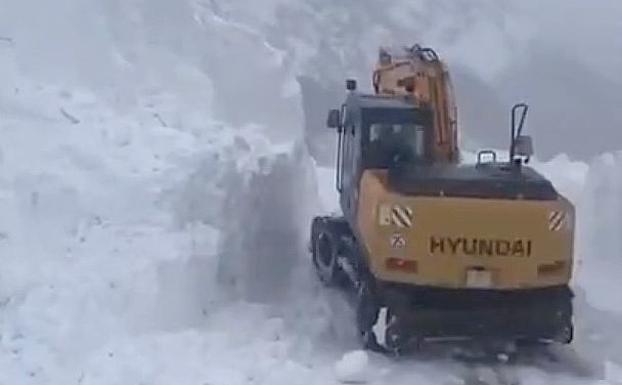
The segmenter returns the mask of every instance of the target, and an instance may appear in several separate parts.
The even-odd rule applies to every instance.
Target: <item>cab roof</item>
[[[406,97],[387,96],[370,94],[361,94],[353,92],[348,95],[348,103],[363,109],[368,108],[379,108],[402,109],[412,110],[417,109],[414,105],[408,101]]]

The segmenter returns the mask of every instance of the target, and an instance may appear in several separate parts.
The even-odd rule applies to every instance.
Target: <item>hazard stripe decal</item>
[[[379,213],[378,221],[381,226],[394,226],[400,228],[409,228],[413,226],[414,220],[414,212],[412,208],[407,206],[403,206],[398,204],[384,204],[379,207]]]
[[[566,218],[566,213],[562,211],[552,211],[549,215],[548,220],[549,226],[548,226],[550,231],[556,231],[554,232],[560,231],[562,227]]]
[[[413,215],[412,209],[408,207],[404,207],[396,205],[392,207],[391,214],[391,222],[395,225],[399,227],[404,228],[412,227]]]

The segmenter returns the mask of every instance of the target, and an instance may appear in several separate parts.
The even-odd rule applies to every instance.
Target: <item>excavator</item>
[[[373,93],[358,92],[356,80],[346,80],[347,97],[340,108],[328,111],[327,126],[337,132],[336,188],[341,210],[340,215],[324,215],[313,218],[310,228],[310,253],[315,272],[324,285],[343,289],[353,298],[357,334],[364,349],[400,353],[427,341],[446,340],[492,341],[515,344],[570,344],[573,339],[573,292],[570,287],[574,252],[575,210],[570,201],[557,190],[549,180],[527,164],[534,153],[532,137],[523,134],[528,106],[522,102],[513,106],[510,115],[510,142],[508,159],[501,159],[494,150],[481,150],[472,164],[462,162],[458,146],[457,108],[447,67],[433,49],[416,45],[396,51],[381,47],[372,78]]]

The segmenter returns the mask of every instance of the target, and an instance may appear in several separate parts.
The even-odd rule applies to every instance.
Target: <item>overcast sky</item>
[[[570,54],[593,67],[598,69],[616,81],[622,83],[622,2],[618,0],[596,0],[592,1],[572,0],[550,0],[546,1],[529,0],[517,2],[517,6],[523,8],[526,15],[533,20],[539,32],[552,42],[567,50]]]

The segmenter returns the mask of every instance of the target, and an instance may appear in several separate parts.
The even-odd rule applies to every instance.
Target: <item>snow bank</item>
[[[578,252],[581,263],[578,269],[579,281],[586,289],[586,294],[590,303],[602,309],[622,312],[622,299],[615,295],[619,289],[619,278],[622,273],[622,257],[620,253],[622,249],[622,182],[622,152],[601,155],[591,163],[586,179],[584,197],[579,206],[579,216],[581,232],[578,247]]]
[[[250,333],[258,345],[247,345],[245,338],[236,342],[250,355],[265,344],[284,360],[278,341],[272,349],[268,342],[280,339],[281,327],[265,310],[242,306],[223,308],[222,298],[234,291],[218,285],[219,264],[229,247],[221,241],[239,246],[225,257],[243,267],[257,254],[256,266],[279,266],[258,276],[256,270],[231,270],[245,282],[259,285],[275,278],[286,279],[304,245],[300,239],[307,206],[298,204],[298,199],[313,207],[314,186],[300,182],[306,158],[289,146],[276,147],[266,139],[266,131],[258,126],[237,129],[206,120],[201,130],[195,129],[190,118],[181,130],[154,119],[148,109],[152,102],[148,97],[139,103],[144,107],[124,116],[96,95],[84,90],[33,86],[24,81],[9,105],[5,103],[0,146],[0,252],[3,256],[0,283],[2,331],[0,341],[0,383],[126,383],[135,372],[137,382],[149,376],[149,367],[161,374],[174,369],[161,368],[150,349],[161,342],[166,346],[184,346],[189,330],[214,330],[200,338],[215,351],[228,348],[229,333],[222,334],[236,317],[257,316]],[[174,95],[159,95],[182,113],[185,107]],[[127,359],[142,349],[150,357],[146,362]],[[269,296],[282,292],[283,282],[275,281]],[[189,349],[175,354],[190,357],[198,351]],[[265,244],[274,246],[260,253],[258,247]],[[167,359],[176,357],[172,352],[162,352]],[[290,254],[281,253],[284,246],[290,247]],[[263,331],[253,328],[264,323]]]
[[[535,168],[545,176],[551,180],[555,187],[557,189],[576,205],[579,204],[585,192],[584,190],[587,176],[590,166],[584,162],[571,160],[566,154],[560,154],[546,162],[535,160],[532,165]]]
[[[622,367],[619,365],[612,362],[606,362],[605,369],[606,367],[605,376],[606,380],[614,384],[622,382]]]
[[[282,318],[266,305],[298,290],[286,291],[294,274],[302,277],[301,293],[313,282],[307,276],[304,231],[317,197],[309,161],[303,149],[290,144],[300,134],[297,91],[292,75],[283,70],[282,55],[251,30],[221,18],[209,9],[167,2],[66,3],[32,8],[27,2],[2,9],[3,32],[13,40],[2,48],[2,81],[14,87],[0,91],[0,210],[0,250],[3,256],[0,284],[2,330],[0,334],[0,382],[25,384],[68,383],[108,384],[151,381],[158,383],[195,383],[198,377],[210,381],[248,382],[249,375],[269,382],[308,377],[309,369],[288,359],[292,337],[286,338]],[[237,338],[231,328],[249,331]],[[257,361],[254,355],[266,353],[266,359]],[[187,43],[201,41],[207,49]],[[14,20],[34,20],[33,26]]]

